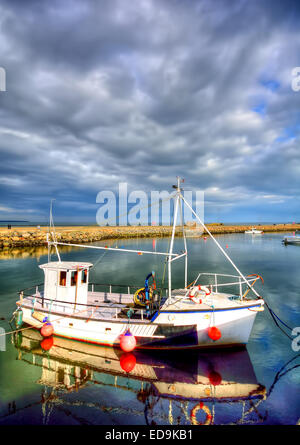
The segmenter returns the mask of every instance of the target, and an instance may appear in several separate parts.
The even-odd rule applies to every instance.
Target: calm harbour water
[[[220,424],[296,424],[300,418],[300,354],[292,350],[291,341],[281,333],[266,310],[258,315],[246,350],[168,354],[136,353],[125,356],[114,350],[55,338],[53,347],[45,352],[41,347],[38,331],[30,330],[16,336],[7,335],[5,351],[0,351],[0,424],[103,424],[107,425],[146,424],[175,424],[188,425],[192,422]],[[274,311],[291,327],[300,326],[300,246],[284,246],[281,242],[283,234],[274,233],[254,236],[241,234],[218,236],[219,240],[244,274],[257,273],[263,276],[265,284],[258,288]],[[61,251],[63,260],[89,261],[95,264],[90,277],[90,282],[143,285],[145,277],[151,270],[155,270],[159,284],[163,274],[164,260],[157,256],[119,253],[69,248]],[[40,249],[14,251],[12,257],[0,255],[0,319],[0,327],[9,331],[8,322],[14,309],[18,290],[43,282],[43,271],[37,266],[47,262],[46,250]],[[190,283],[199,272],[235,273],[210,239],[188,239]],[[121,247],[164,251],[168,249],[169,239],[112,241],[110,245]],[[178,260],[173,267],[173,288],[183,285],[183,263]],[[175,251],[182,251],[182,240],[176,238]]]

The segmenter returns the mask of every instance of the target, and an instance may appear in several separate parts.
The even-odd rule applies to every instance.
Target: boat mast
[[[182,209],[180,204],[181,196],[181,191],[180,186],[181,178],[177,176],[177,185],[173,186],[177,191],[175,195],[175,203],[173,219],[173,225],[169,251],[168,258],[168,297],[171,297],[171,281],[172,283],[171,274],[171,265],[172,261],[184,255],[186,256],[186,261],[185,266],[186,264],[185,277],[185,287],[187,280],[187,258],[186,241],[184,235],[185,250],[184,254],[180,255],[176,258],[172,258],[176,226],[179,206],[180,206],[181,222],[183,227],[183,220]]]
[[[184,243],[185,257],[185,279],[184,277],[185,283],[185,288],[187,288],[187,276],[188,264],[187,245],[185,232],[184,227],[183,208],[181,200],[181,198],[180,197],[179,204],[180,214],[182,230],[182,234]]]

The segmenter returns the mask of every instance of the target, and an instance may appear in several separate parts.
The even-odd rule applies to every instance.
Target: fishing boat
[[[182,192],[181,179],[178,179],[175,192],[170,196],[174,201],[174,213],[172,233],[168,252],[131,250],[114,247],[76,244],[59,242],[55,234],[51,206],[50,215],[50,227],[48,239],[48,248],[54,247],[58,261],[51,261],[51,254],[48,262],[39,266],[43,270],[45,278],[44,284],[20,291],[17,312],[18,320],[38,329],[46,336],[52,335],[119,348],[128,351],[135,349],[177,349],[200,348],[233,347],[247,344],[257,313],[263,310],[264,300],[253,286],[261,277],[255,274],[245,276],[239,269],[186,200]],[[113,251],[119,254],[138,254],[161,255],[165,257],[168,271],[168,288],[157,289],[154,272],[148,273],[142,286],[115,285],[89,282],[89,273],[94,264],[87,262],[61,261],[58,245],[64,245]],[[238,275],[199,272],[188,286],[188,254],[182,214],[183,205],[186,205],[235,270]],[[184,258],[182,287],[173,289],[172,284],[172,263]],[[177,253],[173,251],[177,216],[181,217],[182,234],[184,251]]]
[[[294,235],[283,237],[285,238],[281,241],[285,244],[296,244],[300,245],[300,231],[296,231]]]
[[[107,413],[115,412],[120,416],[130,415],[130,401],[125,408],[115,396],[110,400],[100,395],[111,389],[120,393],[119,400],[131,400],[134,393],[134,417],[145,417],[148,424],[152,421],[167,424],[178,423],[180,415],[180,424],[209,424],[229,422],[246,423],[252,420],[253,408],[266,398],[266,388],[258,383],[247,349],[242,349],[224,352],[183,352],[179,361],[176,353],[170,354],[139,351],[125,353],[119,350],[65,339],[59,337],[43,339],[38,331],[31,329],[14,335],[14,343],[18,352],[17,359],[24,362],[27,367],[35,367],[34,373],[37,377],[37,383],[49,393],[41,398],[42,412],[49,423],[49,413],[68,406],[68,419],[72,413],[72,407],[78,414],[78,406],[81,410],[80,418],[84,419],[86,414],[97,420],[97,416],[90,416],[91,408]],[[96,397],[97,403],[90,399],[85,400],[87,386],[90,392],[101,389],[100,394]],[[224,415],[224,409],[233,403],[236,408]],[[75,400],[68,395],[73,392],[77,393],[83,391]],[[241,409],[241,420],[238,415],[237,408]]]
[[[246,234],[261,234],[264,232],[260,230],[259,230],[254,227],[253,226],[250,230],[246,230],[245,233]]]

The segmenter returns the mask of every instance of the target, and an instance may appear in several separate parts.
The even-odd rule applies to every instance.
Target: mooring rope
[[[277,314],[273,311],[265,300],[264,301],[266,306],[269,311],[272,318],[277,327],[281,330],[283,334],[287,336],[290,340],[294,340],[293,339],[289,334],[284,331],[282,327],[278,324],[278,320],[280,322],[288,329],[292,332],[293,329],[287,325],[284,321],[279,318]]]
[[[300,367],[300,364],[293,365],[292,367],[288,368],[287,367],[291,362],[298,358],[300,358],[300,354],[295,355],[297,356],[292,357],[289,361],[285,363],[277,373],[272,384],[269,389],[268,394],[267,392],[266,398],[269,397],[274,388],[276,384],[279,380],[281,378],[289,372],[296,368]]]

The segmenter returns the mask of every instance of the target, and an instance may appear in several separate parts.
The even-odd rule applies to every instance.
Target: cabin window
[[[64,368],[59,368],[57,372],[57,382],[63,384],[64,382]]]
[[[76,271],[72,271],[71,274],[71,286],[76,286],[77,282],[78,272]]]
[[[60,271],[59,281],[59,285],[62,286],[66,286],[66,282],[67,272],[65,271]]]
[[[82,272],[82,277],[81,282],[83,283],[87,283],[87,271],[85,268]]]

